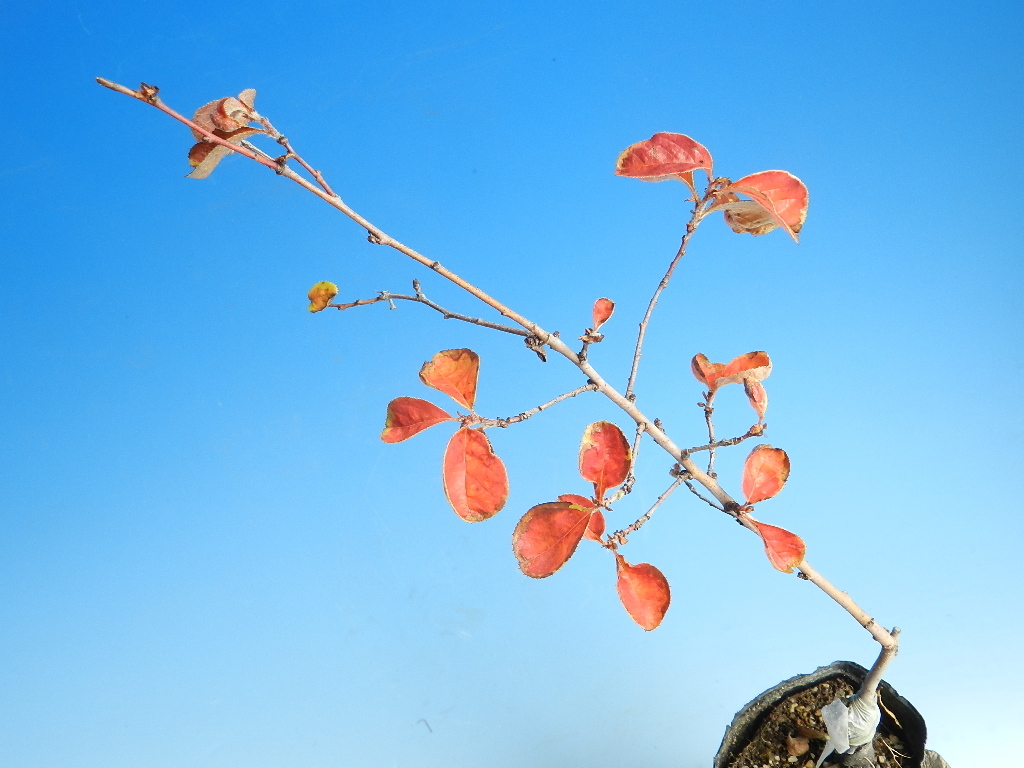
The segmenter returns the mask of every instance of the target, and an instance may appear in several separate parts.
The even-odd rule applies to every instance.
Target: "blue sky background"
[[[362,214],[549,328],[576,337],[599,295],[619,303],[592,362],[622,386],[638,317],[677,244],[686,215],[683,186],[616,179],[611,170],[621,149],[660,130],[685,132],[708,146],[725,176],[783,167],[809,184],[812,205],[800,247],[778,232],[755,240],[708,220],[655,316],[639,381],[640,404],[682,444],[702,443],[699,388],[687,368],[696,351],[720,361],[757,348],[772,354],[768,440],[791,454],[792,481],[759,515],[806,538],[809,560],[885,624],[903,627],[903,650],[887,678],[923,712],[935,747],[955,766],[1008,765],[1019,752],[1021,508],[1021,264],[1022,14],[1017,3],[532,3],[138,4],[84,1],[0,6],[0,106],[6,138],[0,316],[0,764],[30,768],[512,766],[707,766],[734,711],[775,682],[840,658],[870,664],[877,649],[866,633],[812,586],[770,569],[756,540],[689,495],[676,494],[623,551],[666,572],[675,598],[662,628],[645,635],[617,604],[611,557],[589,544],[555,577],[535,582],[519,574],[508,541],[517,518],[531,505],[586,488],[575,471],[579,435],[590,420],[627,421],[593,394],[492,437],[513,478],[509,506],[491,522],[467,526],[446,507],[438,476],[447,425],[393,447],[377,440],[388,399],[409,394],[447,403],[416,380],[420,364],[440,349],[470,346],[483,356],[479,408],[487,416],[514,414],[582,383],[568,363],[541,364],[516,341],[409,306],[309,315],[304,292],[318,279],[338,282],[344,301],[407,288],[416,276],[433,299],[466,313],[487,313],[412,261],[368,243],[356,225],[266,170],[231,157],[204,183],[185,179],[189,133],[154,110],[95,86],[93,77],[156,84],[181,112],[255,86],[259,106]],[[636,491],[611,521],[628,524],[666,487],[668,462],[647,446]],[[720,395],[720,433],[741,434],[751,412],[735,386]],[[719,460],[726,486],[737,490],[742,447]]]

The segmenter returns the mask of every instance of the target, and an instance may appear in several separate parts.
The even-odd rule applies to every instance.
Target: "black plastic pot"
[[[836,661],[809,674],[793,677],[762,693],[738,712],[726,732],[713,764],[714,768],[731,768],[737,756],[753,739],[770,712],[778,705],[790,697],[827,680],[844,679],[856,690],[867,673],[866,669],[856,663],[845,661]],[[902,697],[884,680],[879,687],[883,708],[880,730],[898,736],[905,747],[911,751],[909,768],[922,768],[924,758],[927,732],[924,720],[912,704]],[[886,710],[892,713],[895,719]]]

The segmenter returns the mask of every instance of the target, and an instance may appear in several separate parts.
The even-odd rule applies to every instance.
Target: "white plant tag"
[[[880,721],[881,713],[875,696],[869,702],[851,696],[849,705],[838,697],[822,709],[822,714],[829,737],[815,768],[819,768],[827,757],[834,751],[839,755],[872,741]]]

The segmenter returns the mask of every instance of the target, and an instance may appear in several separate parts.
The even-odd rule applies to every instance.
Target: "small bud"
[[[308,296],[310,303],[308,308],[311,313],[319,312],[326,308],[338,293],[338,287],[334,283],[327,281],[323,281],[314,285],[309,291]]]

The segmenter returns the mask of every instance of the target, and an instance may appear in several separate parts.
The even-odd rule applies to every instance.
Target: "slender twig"
[[[592,382],[562,394],[545,403],[511,417],[494,419],[480,419],[478,423],[486,427],[492,427],[506,428],[512,424],[519,423],[524,421],[558,403],[588,391],[594,391],[598,388]]]
[[[667,490],[660,495],[648,511],[633,523],[625,528],[608,535],[607,539],[609,543],[613,543],[620,546],[626,544],[628,540],[628,536],[640,529],[651,517],[661,504],[685,481],[683,477],[677,477]]]
[[[606,501],[609,505],[613,504],[631,493],[636,480],[635,469],[642,441],[643,434],[646,432],[646,423],[637,423],[634,440],[632,444],[629,467],[626,478],[616,493]],[[656,419],[655,422],[660,428],[660,421]]]
[[[706,497],[697,490],[689,480],[684,480],[685,483],[689,490],[698,498],[719,511],[724,511],[724,508],[712,500]]]
[[[529,335],[528,331],[465,315],[444,308],[420,294],[414,295],[395,294],[384,290],[379,296],[371,299],[362,299],[352,302],[340,304],[328,304],[327,306],[343,311],[351,308],[370,305],[383,301],[400,300],[409,301],[422,304],[441,313],[444,319],[454,319],[499,331],[525,337]]]
[[[709,180],[709,185],[703,198],[696,202],[679,247],[668,267],[666,272],[653,293],[639,327],[638,335],[630,372],[625,393],[626,398],[634,401],[635,395],[634,389],[646,333],[652,315],[662,292],[666,289],[677,266],[684,256],[690,239],[694,233],[707,212],[706,205],[717,190],[717,184]]]
[[[645,430],[657,444],[679,463],[686,472],[688,480],[694,480],[704,486],[721,505],[721,510],[756,534],[756,524],[737,502],[723,489],[714,476],[701,470],[689,455],[678,446],[654,420],[649,419],[636,407],[632,390],[627,388],[628,397],[617,391],[585,359],[581,359],[557,334],[549,332],[443,266],[388,235],[335,196],[296,173],[284,163],[277,163],[244,147],[225,141],[166,106],[157,96],[158,89],[144,84],[136,91],[101,78],[96,79],[101,85],[149,104],[197,131],[207,139],[270,168],[325,201],[365,229],[371,242],[393,248],[452,282],[529,332],[526,338],[538,352],[545,345],[564,357],[579,369],[593,386],[623,411],[638,425],[645,424]],[[816,585],[862,624],[885,649],[897,647],[898,639],[875,622],[846,593],[839,590],[804,561],[798,567],[803,577]],[[685,247],[702,216],[703,201],[696,207],[676,257],[652,300],[645,317],[646,323],[667,280],[685,252]],[[634,383],[642,344],[637,344],[628,388]],[[709,200],[721,180],[714,180],[702,200]],[[647,325],[641,325],[640,343]]]
[[[733,438],[720,440],[696,447],[685,449],[686,454],[690,454],[708,450],[712,451],[717,448],[734,446],[752,437],[762,435],[764,431],[754,431],[752,430],[741,436]]]
[[[713,422],[713,402],[715,395],[715,391],[710,389],[705,395],[705,399],[701,406],[704,412],[707,427],[709,446],[710,444],[707,474],[713,477],[717,477],[714,467],[716,457],[715,442],[715,430]]]
[[[258,114],[254,114],[255,120],[260,123],[271,137],[285,148],[286,154],[278,161],[283,164],[289,159],[295,159],[316,181],[327,194],[333,197],[339,197],[328,184],[321,173],[309,165],[294,149],[289,140],[276,129],[268,119]]]

